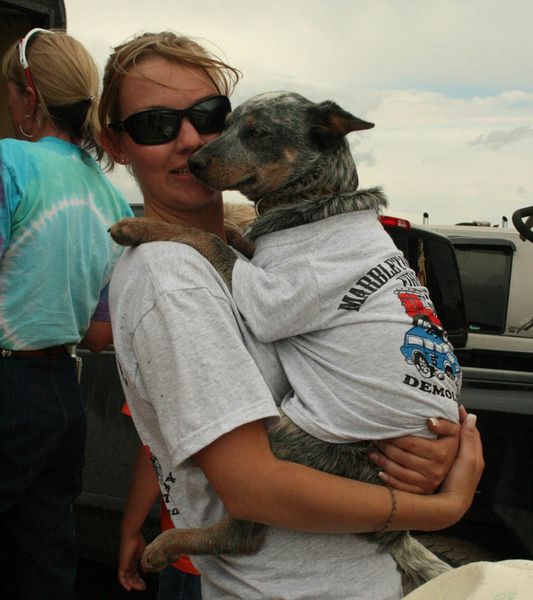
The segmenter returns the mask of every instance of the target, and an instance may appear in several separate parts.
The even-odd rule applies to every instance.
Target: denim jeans
[[[188,574],[171,566],[165,569],[160,573],[159,580],[158,600],[202,600],[201,591],[201,579],[199,575]]]
[[[74,526],[72,505],[81,488],[81,478],[86,436],[86,421],[80,389],[77,382],[73,360],[66,354],[58,359],[38,358],[22,359],[0,358],[0,598],[23,600],[72,600],[76,566]]]

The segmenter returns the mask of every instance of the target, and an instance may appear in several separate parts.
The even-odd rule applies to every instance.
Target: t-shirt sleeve
[[[245,260],[240,259],[236,261],[233,271],[232,282],[232,294],[240,311],[254,335],[262,342],[273,342],[280,339],[302,334],[319,328],[319,295],[314,272],[308,261],[304,259],[266,269],[260,268]]]
[[[139,359],[139,373],[158,422],[164,443],[176,466],[223,435],[246,423],[271,417],[277,418],[278,412],[271,394],[255,363],[246,348],[227,299],[214,295],[209,289],[198,288],[163,292],[136,328],[133,338],[134,351]]]
[[[8,166],[4,163],[0,153],[0,261],[3,256],[9,244],[11,237],[12,216],[21,201],[21,195],[19,187],[16,183]]]
[[[102,289],[97,306],[94,313],[91,318],[91,320],[101,322],[111,322],[109,304],[109,284]]]

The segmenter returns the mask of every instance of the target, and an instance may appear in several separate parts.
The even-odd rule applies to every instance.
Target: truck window
[[[453,240],[460,271],[463,289],[468,330],[473,333],[499,334],[504,333],[506,320],[513,249],[513,243],[501,244],[484,244]]]

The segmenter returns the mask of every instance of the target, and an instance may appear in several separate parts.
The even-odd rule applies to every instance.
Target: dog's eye
[[[262,137],[266,135],[266,132],[260,129],[256,128],[250,128],[248,131],[249,136],[253,138],[258,138]]]

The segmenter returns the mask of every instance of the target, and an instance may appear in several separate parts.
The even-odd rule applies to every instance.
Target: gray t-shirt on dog
[[[272,346],[257,343],[248,332],[226,287],[211,266],[196,252],[181,244],[159,242],[124,251],[113,275],[110,291],[110,304],[117,360],[127,401],[142,441],[151,448],[163,495],[177,527],[198,527],[217,522],[224,514],[223,506],[191,456],[237,426],[260,419],[277,419],[277,403],[288,392],[288,386]],[[240,599],[245,600],[342,600],[366,599],[397,600],[401,597],[400,576],[390,555],[379,551],[377,544],[364,536],[305,534],[269,527],[265,543],[255,556],[200,556],[191,558],[202,574],[202,589],[204,600]]]
[[[283,400],[282,409],[293,422],[313,436],[333,443],[390,438],[410,434],[432,437],[427,427],[428,417],[443,417],[452,421],[458,421],[458,398],[461,380],[459,365],[436,314],[426,288],[421,286],[406,260],[378,221],[374,211],[369,210],[335,216],[320,221],[265,235],[258,239],[253,261],[237,260],[233,271],[232,288],[233,297],[248,326],[260,341],[274,342],[293,391]]]

